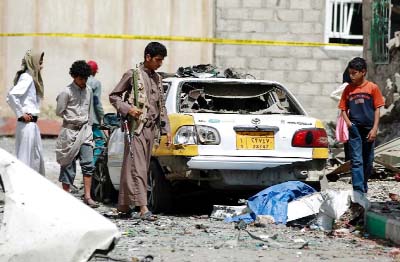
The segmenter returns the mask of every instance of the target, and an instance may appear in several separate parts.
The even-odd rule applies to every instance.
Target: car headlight
[[[183,126],[178,129],[175,135],[174,140],[174,144],[179,144],[192,145],[196,144],[209,145],[216,145],[220,143],[220,136],[218,132],[215,128],[207,126],[198,125],[196,126]]]
[[[195,129],[195,126],[183,126],[179,128],[175,135],[174,140],[174,144],[187,144],[185,145],[192,144],[197,144],[197,137]]]
[[[215,128],[207,126],[197,125],[199,126],[196,126],[198,138],[198,140],[200,144],[211,145],[216,145],[220,143],[220,136],[218,132]]]

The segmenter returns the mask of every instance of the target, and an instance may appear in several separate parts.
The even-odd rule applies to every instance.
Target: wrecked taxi
[[[187,182],[214,190],[259,190],[278,183],[294,180],[306,182],[318,188],[320,180],[323,176],[328,153],[328,140],[326,131],[321,121],[309,116],[296,98],[282,84],[273,81],[246,79],[212,78],[183,78],[175,77],[164,79],[165,101],[170,122],[173,145],[166,147],[166,137],[162,136],[159,148],[154,148],[150,166],[149,185],[149,204],[155,212],[167,210],[171,207],[174,183]],[[120,181],[120,172],[123,156],[124,135],[119,129],[111,134],[108,146],[108,169],[113,186],[118,190]]]

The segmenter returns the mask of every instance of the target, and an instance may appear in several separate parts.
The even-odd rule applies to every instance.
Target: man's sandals
[[[91,198],[87,199],[84,198],[83,201],[85,204],[92,208],[98,208],[99,206],[99,204],[97,203],[92,199]]]
[[[141,212],[136,212],[132,210],[131,211],[125,212],[118,211],[116,212],[105,214],[104,215],[105,217],[117,219],[132,219],[150,221],[155,221],[158,219],[157,216],[153,215],[151,211],[147,211],[146,213],[142,214],[139,213]]]
[[[132,213],[131,217],[133,218],[131,219],[139,219],[147,221],[156,221],[158,219],[157,216],[153,215],[151,211],[147,211],[146,213],[142,214],[140,212],[136,213]]]

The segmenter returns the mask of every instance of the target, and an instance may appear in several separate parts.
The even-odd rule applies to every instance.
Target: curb
[[[397,244],[400,244],[400,221],[386,217],[377,213],[369,211],[367,214],[366,222],[367,232],[373,236],[384,239],[390,240]]]
[[[48,136],[58,136],[59,133],[61,129],[61,122],[57,120],[43,119],[39,119],[37,123],[39,127],[41,134],[41,135]],[[12,136],[16,133],[15,132],[17,121],[15,117],[13,118],[9,117],[5,118],[0,118],[0,136]]]

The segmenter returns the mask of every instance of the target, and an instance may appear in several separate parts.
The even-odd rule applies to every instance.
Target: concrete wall
[[[171,0],[84,0],[0,0],[0,32],[4,33],[43,32],[109,34],[160,35],[206,37],[212,37],[214,25],[214,0],[189,1]],[[45,51],[43,76],[45,88],[45,97],[42,108],[42,117],[52,117],[56,96],[61,89],[70,83],[69,68],[73,61],[80,59],[95,59],[99,65],[98,79],[103,83],[103,103],[107,111],[114,111],[108,101],[107,95],[119,80],[124,72],[139,62],[143,61],[143,52],[145,45],[150,41],[108,39],[31,37],[0,37],[0,104],[1,116],[6,116],[11,114],[4,98],[26,50],[31,47]],[[213,62],[213,44],[178,42],[162,42],[168,47],[168,55],[163,66],[159,71],[174,72],[178,66]]]
[[[250,73],[258,78],[276,80],[288,87],[299,99],[305,107],[309,114],[326,121],[335,120],[337,112],[336,103],[328,96],[342,82],[342,74],[347,63],[351,58],[363,55],[361,50],[355,51],[326,47],[257,46],[215,45],[215,61],[220,68],[233,67],[241,71]],[[215,31],[216,37],[227,38],[276,40],[287,41],[324,42],[325,18],[325,0],[216,0],[216,27]]]

